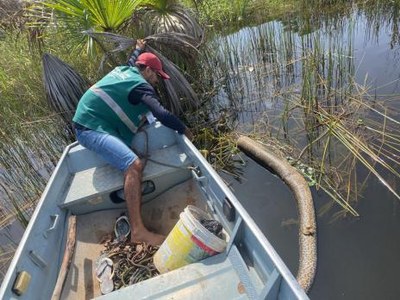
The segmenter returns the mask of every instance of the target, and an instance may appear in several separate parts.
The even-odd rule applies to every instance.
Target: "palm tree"
[[[75,42],[77,48],[84,49],[94,57],[97,52],[92,40],[81,33],[86,30],[91,30],[103,32],[118,32],[131,17],[137,9],[142,0],[109,0],[107,1],[101,0],[39,0],[34,2],[26,8],[26,14],[30,20],[30,27],[37,28],[50,27],[49,24],[55,24],[57,28],[62,28],[63,34],[69,33],[71,40]]]
[[[159,24],[161,29],[157,29],[153,24],[149,27],[157,33],[144,38],[148,43],[148,50],[160,57],[166,70],[171,75],[171,80],[165,83],[163,87],[165,94],[166,106],[175,113],[179,114],[185,109],[194,107],[198,105],[198,99],[190,85],[177,66],[167,59],[162,53],[174,51],[180,51],[181,57],[193,59],[203,36],[201,28],[195,20],[191,18],[189,14],[185,15],[186,11],[174,1],[126,0],[53,0],[41,0],[41,8],[45,7],[50,8],[56,12],[56,20],[82,37],[82,31],[88,42],[88,49],[93,49],[95,44],[104,52],[103,62],[111,60],[111,66],[121,63],[117,58],[128,49],[130,50],[135,43],[135,39],[116,34],[118,32],[123,30],[132,18],[135,12],[143,17],[140,23],[145,24],[144,19],[152,20],[152,24],[158,20],[165,20]],[[76,99],[72,102],[70,97],[58,97],[49,100],[57,102],[52,107],[61,108],[68,108],[69,112],[76,104]],[[65,80],[58,83],[53,83],[54,86],[66,85]],[[54,73],[44,77],[46,81],[54,77]],[[35,6],[31,11],[41,11]],[[56,112],[65,114],[65,110]],[[70,90],[72,87],[66,87],[66,90]],[[43,19],[43,13],[39,16]],[[47,62],[53,62],[47,58]],[[186,31],[191,34],[182,33]]]
[[[189,10],[173,0],[159,0],[155,1],[147,0],[141,5],[143,13],[144,28],[146,36],[161,33],[173,32],[182,33],[191,36],[199,42],[203,39],[203,30],[195,18],[194,18]]]
[[[190,36],[184,34],[174,33],[161,33],[146,37],[145,40],[147,43],[146,51],[152,52],[158,56],[162,62],[163,68],[170,76],[170,80],[164,81],[162,83],[166,103],[163,103],[174,113],[179,114],[188,109],[193,109],[199,105],[199,100],[196,94],[193,90],[190,84],[182,73],[177,65],[164,56],[161,49],[167,48],[171,51],[179,51],[182,56],[193,61],[197,53],[199,44]],[[136,44],[136,40],[127,37],[112,33],[86,31],[85,33],[98,44],[105,54],[106,58],[111,60],[111,65],[117,65],[123,63],[113,54],[118,54],[132,48]]]
[[[174,0],[110,0],[106,1],[102,0],[40,0],[35,2],[27,8],[30,17],[41,21],[39,22],[32,22],[31,26],[43,26],[43,23],[48,24],[50,17],[52,22],[60,23],[67,29],[74,34],[82,37],[81,32],[89,30],[97,32],[103,32],[122,33],[128,23],[134,19],[139,18],[139,23],[142,28],[136,28],[136,32],[144,32],[144,36],[151,35],[158,33],[174,32],[183,33],[191,36],[199,43],[203,37],[203,31],[196,19],[191,16],[190,12]],[[90,39],[85,42],[89,51],[93,51],[93,45]],[[55,14],[46,14],[42,13],[46,10],[51,10]]]
[[[115,32],[128,20],[129,20],[142,1],[138,0],[110,0],[106,1],[102,0],[57,0],[53,1],[49,0],[42,0],[33,4],[33,7],[39,7],[43,6],[55,11],[58,20],[62,20],[67,26],[76,23],[81,30],[86,30],[91,29],[99,31]],[[76,25],[72,26],[76,29]]]

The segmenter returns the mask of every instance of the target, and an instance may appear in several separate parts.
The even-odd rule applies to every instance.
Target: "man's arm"
[[[136,44],[135,48],[130,57],[127,63],[129,66],[134,67],[135,65],[135,63],[138,57],[144,50],[146,46],[146,42],[142,39],[138,39],[136,42]]]
[[[129,102],[135,106],[141,102],[145,104],[157,119],[164,125],[172,129],[177,131],[181,134],[186,134],[188,130],[184,123],[178,118],[170,112],[163,107],[160,103],[158,97],[157,97],[153,88],[150,84],[143,83],[132,90],[129,95]]]

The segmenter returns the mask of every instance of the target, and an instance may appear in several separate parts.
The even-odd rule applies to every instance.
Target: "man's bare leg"
[[[151,232],[144,226],[141,214],[141,191],[142,169],[143,169],[141,161],[137,158],[129,167],[125,173],[124,180],[124,190],[128,213],[129,218],[131,226],[131,242],[145,242],[151,245],[160,245],[164,241],[165,237],[161,235]]]

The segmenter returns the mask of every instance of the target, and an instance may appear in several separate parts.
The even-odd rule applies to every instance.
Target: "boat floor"
[[[76,244],[74,254],[63,290],[61,299],[90,299],[101,295],[99,284],[95,276],[95,272],[96,262],[105,246],[101,242],[109,235],[113,232],[115,221],[126,210],[120,209],[115,210],[105,210],[77,216],[77,223]],[[194,181],[191,179],[181,184],[180,184],[164,193],[151,201],[142,205],[142,213],[144,222],[148,228],[155,232],[167,235],[178,221],[180,214],[187,205],[194,205],[206,210],[204,197]]]

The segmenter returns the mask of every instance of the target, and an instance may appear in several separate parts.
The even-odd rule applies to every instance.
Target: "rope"
[[[179,169],[188,170],[195,170],[195,167],[191,166],[187,166],[183,167],[184,166],[179,166],[155,160],[151,158],[150,157],[148,147],[148,141],[149,139],[148,134],[144,127],[145,123],[141,125],[140,125],[137,132],[143,132],[145,136],[144,148],[145,148],[144,154],[139,151],[134,147],[132,145],[132,150],[136,153],[143,162],[143,170],[144,170],[146,166],[148,161],[164,166]]]
[[[159,246],[153,246],[138,242],[136,243],[131,243],[126,238],[119,241],[117,239],[111,240],[113,239],[106,240],[104,244],[105,249],[102,252],[101,257],[109,257],[113,262],[113,270],[112,279],[116,290],[139,282],[153,277],[159,275],[158,271],[155,267],[153,261],[153,257]]]

